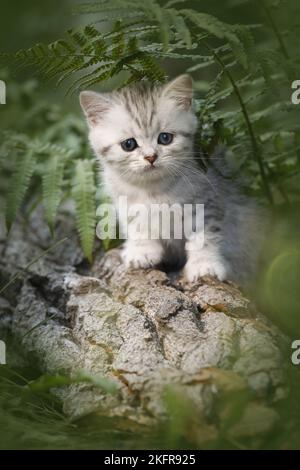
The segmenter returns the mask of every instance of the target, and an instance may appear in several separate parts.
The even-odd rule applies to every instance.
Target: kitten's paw
[[[214,257],[208,257],[203,256],[199,257],[196,257],[187,261],[184,270],[184,276],[188,282],[194,282],[205,275],[209,275],[215,277],[221,281],[223,281],[229,277],[230,271],[228,264],[222,259]]]
[[[140,268],[144,269],[153,267],[157,265],[161,262],[162,258],[162,251],[161,247],[148,245],[150,246],[135,246],[129,248],[125,248],[122,254],[122,258],[125,265],[129,268]]]

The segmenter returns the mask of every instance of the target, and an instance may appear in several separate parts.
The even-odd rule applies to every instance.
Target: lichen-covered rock
[[[217,403],[229,394],[248,394],[251,398],[240,423],[236,423],[231,433],[264,432],[270,429],[276,421],[277,415],[270,404],[286,394],[282,353],[285,338],[267,319],[262,316],[236,286],[207,277],[192,285],[187,283],[177,274],[168,275],[160,270],[128,271],[123,267],[117,248],[105,254],[99,253],[92,269],[86,269],[75,237],[71,219],[65,212],[61,216],[56,238],[69,238],[29,266],[30,262],[52,243],[38,209],[28,225],[16,224],[8,241],[1,237],[1,285],[20,269],[26,270],[3,294],[0,304],[0,323],[10,330],[22,344],[24,351],[34,356],[44,372],[52,374],[63,373],[75,378],[80,371],[95,377],[100,375],[115,383],[116,393],[111,394],[91,383],[77,381],[59,392],[63,401],[65,413],[75,419],[91,413],[124,419],[127,423],[152,424],[168,416],[165,395],[170,388],[179,396],[191,403],[203,432],[194,431],[200,435],[213,435],[212,417],[219,413],[216,421],[221,422],[226,409],[218,408]],[[256,419],[260,412],[263,419]],[[251,425],[247,428],[248,417]]]

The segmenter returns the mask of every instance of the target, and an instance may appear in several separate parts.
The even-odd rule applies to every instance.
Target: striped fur
[[[198,157],[194,150],[194,138],[197,128],[197,121],[192,104],[192,82],[189,76],[183,75],[164,86],[157,86],[142,84],[110,93],[83,92],[80,98],[82,107],[88,121],[90,130],[90,141],[103,170],[103,179],[107,191],[116,202],[119,196],[127,196],[129,206],[138,203],[147,205],[164,203],[171,204],[177,203],[181,205],[193,203],[205,204],[205,241],[203,247],[200,242],[201,237],[192,236],[182,240],[150,240],[136,241],[128,239],[125,243],[123,253],[125,263],[131,266],[144,268],[156,265],[163,261],[177,258],[181,263],[186,257],[185,274],[189,281],[193,281],[204,275],[209,274],[223,280],[228,278],[245,283],[255,271],[259,248],[263,235],[263,218],[255,203],[246,199],[228,179],[223,179],[210,167],[207,173],[201,171],[197,161]],[[124,152],[120,142],[133,137],[139,146],[132,152]],[[169,145],[158,144],[158,136],[162,131],[174,134],[173,142]],[[158,156],[153,168],[144,157],[154,154]],[[214,162],[224,158],[220,152],[214,156]],[[125,214],[120,214],[120,222],[122,226]]]

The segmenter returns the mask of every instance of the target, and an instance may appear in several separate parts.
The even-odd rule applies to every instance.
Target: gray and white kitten
[[[212,275],[221,280],[229,279],[244,284],[255,271],[263,229],[262,218],[256,204],[245,197],[239,192],[230,180],[221,177],[211,166],[206,173],[200,168],[194,150],[194,138],[197,128],[197,119],[192,105],[193,91],[192,79],[187,75],[182,75],[165,85],[161,86],[142,85],[129,87],[110,93],[98,93],[87,91],[81,92],[80,101],[89,125],[91,144],[101,163],[106,191],[116,203],[119,196],[127,196],[129,206],[139,203],[147,205],[156,204],[204,204],[205,224],[205,238],[194,234],[182,240],[171,239],[145,240],[126,239],[123,249],[123,259],[127,266],[138,268],[153,267],[171,258],[186,259],[184,273],[187,280],[192,282],[205,275]],[[125,215],[120,214],[120,225]]]

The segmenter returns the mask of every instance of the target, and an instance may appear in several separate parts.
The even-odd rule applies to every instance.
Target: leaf
[[[10,188],[9,193],[7,198],[6,211],[6,224],[9,231],[18,211],[27,190],[29,186],[32,175],[34,171],[35,161],[35,156],[33,150],[29,150],[24,154],[18,154],[18,160],[15,166],[14,172],[11,179],[10,184]]]
[[[105,252],[110,250],[114,248],[117,248],[122,242],[121,240],[117,239],[111,239],[107,238],[102,240],[101,239],[102,246]]]
[[[232,41],[230,41],[230,44],[234,55],[238,61],[244,68],[246,71],[248,68],[248,58],[243,45],[242,42],[237,43]]]
[[[61,200],[62,192],[62,187],[64,168],[65,163],[63,157],[59,153],[55,153],[57,154],[52,155],[46,165],[44,173],[42,177],[43,195],[43,201],[45,213],[46,220],[48,224],[52,234],[53,234],[54,230],[54,225],[55,219],[59,205]]]
[[[241,42],[236,34],[235,35],[234,28],[230,25],[222,22],[215,17],[211,15],[204,13],[197,12],[193,10],[189,9],[183,9],[179,12],[198,27],[221,39],[227,38],[227,40],[237,44]]]
[[[78,160],[76,163],[73,191],[76,207],[76,223],[83,251],[89,262],[92,262],[92,254],[95,237],[96,217],[95,188],[94,175],[92,162],[88,160]]]
[[[112,43],[114,47],[112,51],[112,52],[111,56],[113,60],[117,60],[119,57],[123,55],[125,48],[125,37],[121,22],[119,21],[114,25],[113,32],[117,33],[115,37],[113,39]]]
[[[49,375],[45,374],[39,377],[38,379],[30,381],[24,388],[25,393],[31,392],[38,393],[42,393],[51,390],[52,388],[56,388],[65,387],[74,384],[87,383],[92,385],[103,390],[106,394],[115,394],[117,390],[116,383],[104,377],[99,374],[93,375],[83,370],[79,370],[73,377],[58,374],[56,375]]]
[[[116,383],[99,374],[94,375],[89,372],[84,370],[80,370],[77,374],[73,380],[80,383],[80,382],[84,382],[89,383],[96,387],[101,389],[106,393],[111,394],[115,394],[117,391],[117,387]]]
[[[192,46],[192,39],[190,31],[186,24],[184,19],[182,15],[178,14],[181,12],[178,12],[174,9],[172,9],[167,10],[167,11],[170,16],[173,23],[174,27],[178,34],[182,39],[188,49]]]

